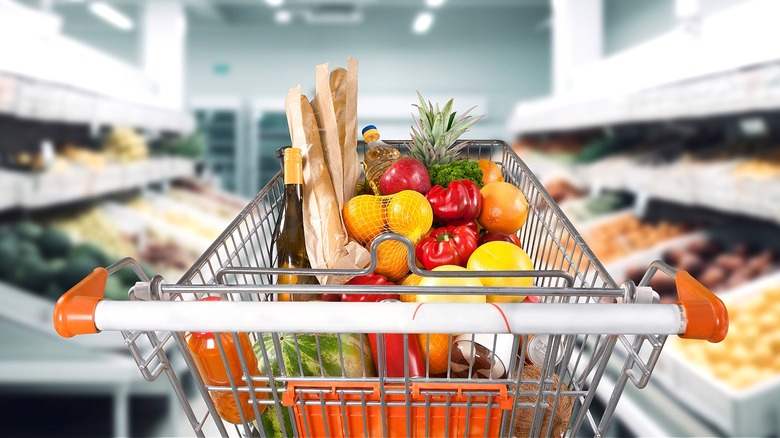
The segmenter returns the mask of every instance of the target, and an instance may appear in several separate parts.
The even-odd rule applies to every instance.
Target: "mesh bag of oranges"
[[[376,237],[384,233],[392,232],[406,237],[415,245],[423,238],[432,226],[433,214],[430,204],[422,194],[411,190],[407,190],[387,196],[359,195],[349,200],[343,208],[342,215],[347,232],[352,239],[369,249]],[[401,280],[409,271],[407,250],[402,242],[388,239],[377,246],[377,267],[375,272],[385,276],[392,281]]]

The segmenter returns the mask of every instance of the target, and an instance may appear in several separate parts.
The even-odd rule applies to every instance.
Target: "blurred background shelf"
[[[57,205],[95,198],[114,193],[125,192],[155,184],[167,183],[174,180],[194,177],[196,164],[190,159],[170,157],[152,158],[132,164],[109,164],[101,169],[91,169],[81,166],[71,166],[66,169],[31,173],[0,171],[0,182],[10,190],[0,205],[0,211],[16,208],[33,210],[52,207]]]

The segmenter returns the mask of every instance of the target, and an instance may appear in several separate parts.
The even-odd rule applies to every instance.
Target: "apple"
[[[431,181],[427,170],[423,164],[413,158],[407,157],[398,160],[391,165],[384,173],[379,182],[379,188],[382,195],[391,195],[406,190],[413,190],[425,195],[431,189]]]

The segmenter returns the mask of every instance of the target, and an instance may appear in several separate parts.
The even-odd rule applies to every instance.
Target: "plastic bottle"
[[[374,125],[368,125],[362,129],[363,138],[368,147],[363,160],[365,173],[367,182],[376,195],[381,195],[379,188],[379,182],[382,176],[389,167],[396,161],[401,158],[401,154],[398,149],[381,141],[379,132]]]
[[[208,332],[193,332],[186,335],[186,341],[197,369],[205,385],[230,387],[229,375],[238,389],[247,386],[240,360],[237,346],[232,333],[218,333],[227,361],[226,368],[216,342],[215,334]],[[224,420],[234,424],[242,423],[235,396],[232,391],[211,391],[210,396],[218,414]],[[253,351],[251,341],[246,333],[238,333],[240,348],[250,375],[255,376],[259,375],[257,359]],[[256,417],[249,392],[239,392],[238,399],[245,420],[250,421]],[[268,398],[268,393],[254,391],[257,400]],[[221,301],[220,297],[208,297],[202,301]],[[257,407],[259,414],[263,412],[266,406],[260,403]],[[261,382],[251,382],[254,388],[261,386]]]

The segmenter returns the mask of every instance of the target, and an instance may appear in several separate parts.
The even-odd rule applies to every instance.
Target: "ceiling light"
[[[284,0],[265,0],[266,4],[267,4],[272,7],[277,7],[281,6],[284,2]]]
[[[413,27],[413,31],[418,34],[422,34],[427,32],[433,24],[434,19],[432,14],[428,12],[423,12],[418,15],[414,22]]]
[[[94,2],[89,5],[90,12],[116,27],[123,30],[129,30],[133,29],[134,25],[133,21],[128,17],[116,9],[103,2]]]
[[[290,23],[292,19],[292,14],[290,11],[286,10],[279,10],[275,15],[275,20],[277,23],[284,24]]]
[[[435,8],[439,7],[444,4],[446,0],[426,0],[426,4],[428,7]]]

